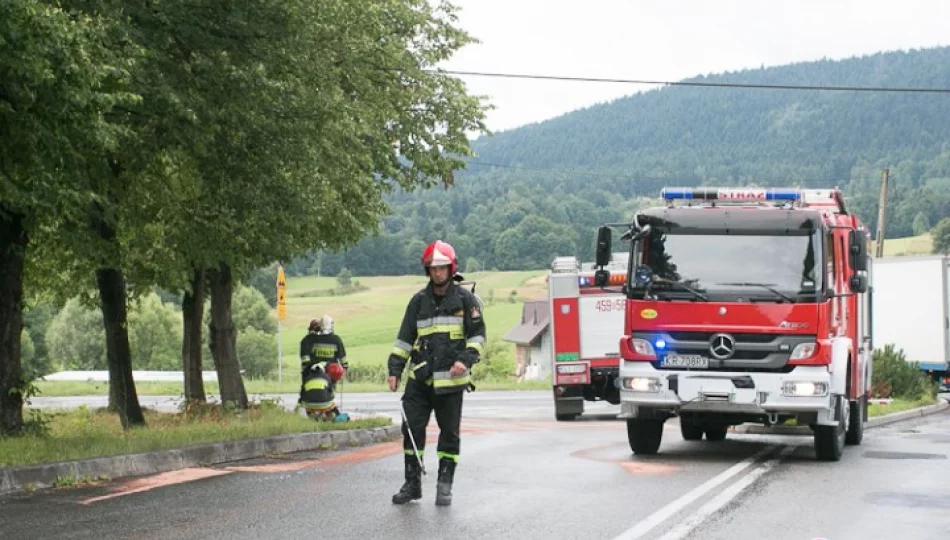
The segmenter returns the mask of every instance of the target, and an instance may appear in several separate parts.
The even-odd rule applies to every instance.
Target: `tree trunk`
[[[184,396],[186,401],[203,403],[207,401],[202,378],[202,329],[203,309],[205,293],[205,278],[203,270],[195,270],[191,282],[191,290],[185,293],[182,305],[183,327],[183,341],[182,352],[184,375]]]
[[[110,407],[118,413],[124,429],[146,424],[138,399],[132,373],[131,353],[128,332],[127,293],[123,273],[118,268],[98,268],[96,274],[106,339],[106,349],[110,383]],[[99,237],[111,247],[114,254],[119,252],[116,229],[103,219],[102,208],[97,205],[93,210],[92,224]]]
[[[23,425],[23,393],[24,382],[21,363],[21,350],[23,279],[23,268],[28,238],[22,214],[9,212],[0,204],[0,435],[12,435],[21,433]]]
[[[233,283],[230,267],[223,263],[218,268],[210,271],[211,283],[211,320],[212,333],[209,337],[213,344],[212,351],[219,384],[222,404],[230,403],[241,409],[247,409],[248,401],[236,354],[236,332],[233,325],[231,305],[232,301]]]

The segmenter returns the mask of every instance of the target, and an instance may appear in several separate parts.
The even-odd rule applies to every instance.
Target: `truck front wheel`
[[[631,449],[635,454],[642,455],[653,455],[657,453],[662,439],[664,419],[636,419],[627,419],[627,427],[628,441]]]
[[[838,421],[838,426],[825,426],[817,425],[814,429],[814,445],[817,459],[821,461],[839,461],[842,455],[846,437],[849,429],[848,422],[850,407],[847,399],[843,396],[836,396],[836,417]]]

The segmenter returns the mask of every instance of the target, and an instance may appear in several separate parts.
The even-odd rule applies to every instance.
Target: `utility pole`
[[[876,258],[882,258],[884,254],[884,236],[886,216],[886,210],[889,170],[885,168],[882,173],[882,179],[879,204],[879,209],[877,225],[877,229]]]

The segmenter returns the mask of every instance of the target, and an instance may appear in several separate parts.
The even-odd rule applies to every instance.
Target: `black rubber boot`
[[[422,495],[421,478],[422,471],[415,455],[405,455],[405,482],[397,493],[393,495],[392,500],[393,504],[405,504],[413,500],[421,499]]]
[[[449,506],[452,502],[452,486],[454,478],[455,469],[457,464],[454,460],[447,458],[442,458],[439,463],[438,477],[437,486],[436,505],[441,506]]]

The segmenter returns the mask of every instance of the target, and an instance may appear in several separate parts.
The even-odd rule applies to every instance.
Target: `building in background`
[[[538,300],[524,302],[521,322],[505,334],[504,340],[515,344],[516,364],[516,375],[518,380],[543,380],[551,378],[551,334],[549,330],[550,318],[549,304],[548,300]]]

